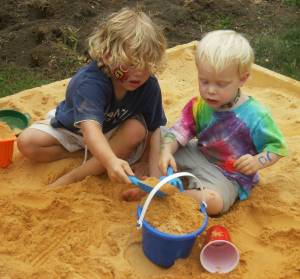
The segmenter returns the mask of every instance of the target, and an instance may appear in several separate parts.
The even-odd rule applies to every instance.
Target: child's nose
[[[211,94],[215,94],[216,93],[216,89],[214,85],[212,85],[212,84],[208,86],[208,93]]]

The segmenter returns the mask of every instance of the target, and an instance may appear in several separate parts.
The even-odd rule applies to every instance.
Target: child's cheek
[[[123,82],[127,80],[129,75],[128,70],[124,70],[121,66],[119,66],[113,70],[113,76],[117,79]]]

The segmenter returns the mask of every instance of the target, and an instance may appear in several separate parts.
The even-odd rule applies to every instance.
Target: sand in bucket
[[[171,195],[172,195],[179,192],[179,189],[170,184],[166,183],[161,189],[160,191],[161,191],[166,194]],[[153,177],[148,177],[144,180],[142,180],[142,182],[153,188],[156,185],[161,181],[157,178]]]
[[[208,217],[206,211],[206,207],[205,203],[199,204],[197,201],[190,197],[178,192],[170,195],[167,195],[163,198],[154,198],[155,194],[165,183],[181,176],[195,176],[189,173],[185,172],[175,174],[165,178],[157,184],[147,197],[143,205],[143,207],[139,206],[137,211],[138,219],[138,228],[142,228],[142,232],[143,236],[142,241],[143,251],[147,258],[157,265],[168,268],[174,264],[177,259],[188,257],[198,235],[201,234],[207,225]]]
[[[200,213],[199,208],[199,204],[196,200],[191,197],[181,193],[175,193],[175,194],[166,196],[165,198],[153,199],[149,207],[147,212],[146,221],[159,231],[170,234],[174,234],[179,235],[184,234],[191,233],[197,230],[204,220],[204,216]]]

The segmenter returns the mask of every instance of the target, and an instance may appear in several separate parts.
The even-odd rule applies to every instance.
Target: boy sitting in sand
[[[32,160],[42,162],[47,162],[69,157],[79,156],[77,151],[85,147],[93,156],[83,164],[57,179],[51,186],[64,185],[81,180],[89,175],[100,175],[106,171],[111,180],[118,182],[129,183],[128,175],[134,175],[130,165],[147,156],[147,145],[152,133],[162,125],[166,125],[166,119],[162,105],[162,99],[160,87],[157,79],[153,74],[160,67],[164,57],[166,46],[166,40],[161,31],[145,13],[126,8],[113,14],[97,28],[95,33],[89,38],[89,52],[93,61],[79,70],[71,80],[68,86],[65,100],[60,103],[56,109],[55,115],[44,121],[34,124],[20,135],[18,139],[18,146],[21,153]]]
[[[241,89],[249,77],[251,66],[254,60],[253,51],[249,43],[242,35],[230,30],[221,30],[208,33],[198,44],[195,57],[198,74],[200,97],[194,97],[184,106],[181,116],[170,129],[163,127],[153,135],[152,148],[150,159],[150,175],[158,177],[166,174],[166,170],[169,165],[176,170],[191,172],[200,179],[205,189],[201,191],[195,180],[189,178],[185,193],[194,197],[200,202],[205,196],[208,214],[213,215],[227,212],[238,198],[242,200],[247,199],[252,188],[258,181],[257,171],[270,166],[277,162],[281,157],[287,155],[287,148],[282,135],[268,111],[253,98],[244,93]],[[140,196],[139,190],[133,189],[124,193],[124,198],[130,200]]]

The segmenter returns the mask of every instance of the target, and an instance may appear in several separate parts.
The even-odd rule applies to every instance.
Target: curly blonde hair
[[[99,67],[103,68],[106,73],[110,75],[109,69],[121,64],[133,66],[139,69],[147,69],[153,74],[157,69],[163,65],[166,47],[166,40],[161,29],[143,12],[134,9],[124,8],[118,12],[112,14],[102,23],[97,27],[92,35],[88,39],[90,57],[97,62]]]

